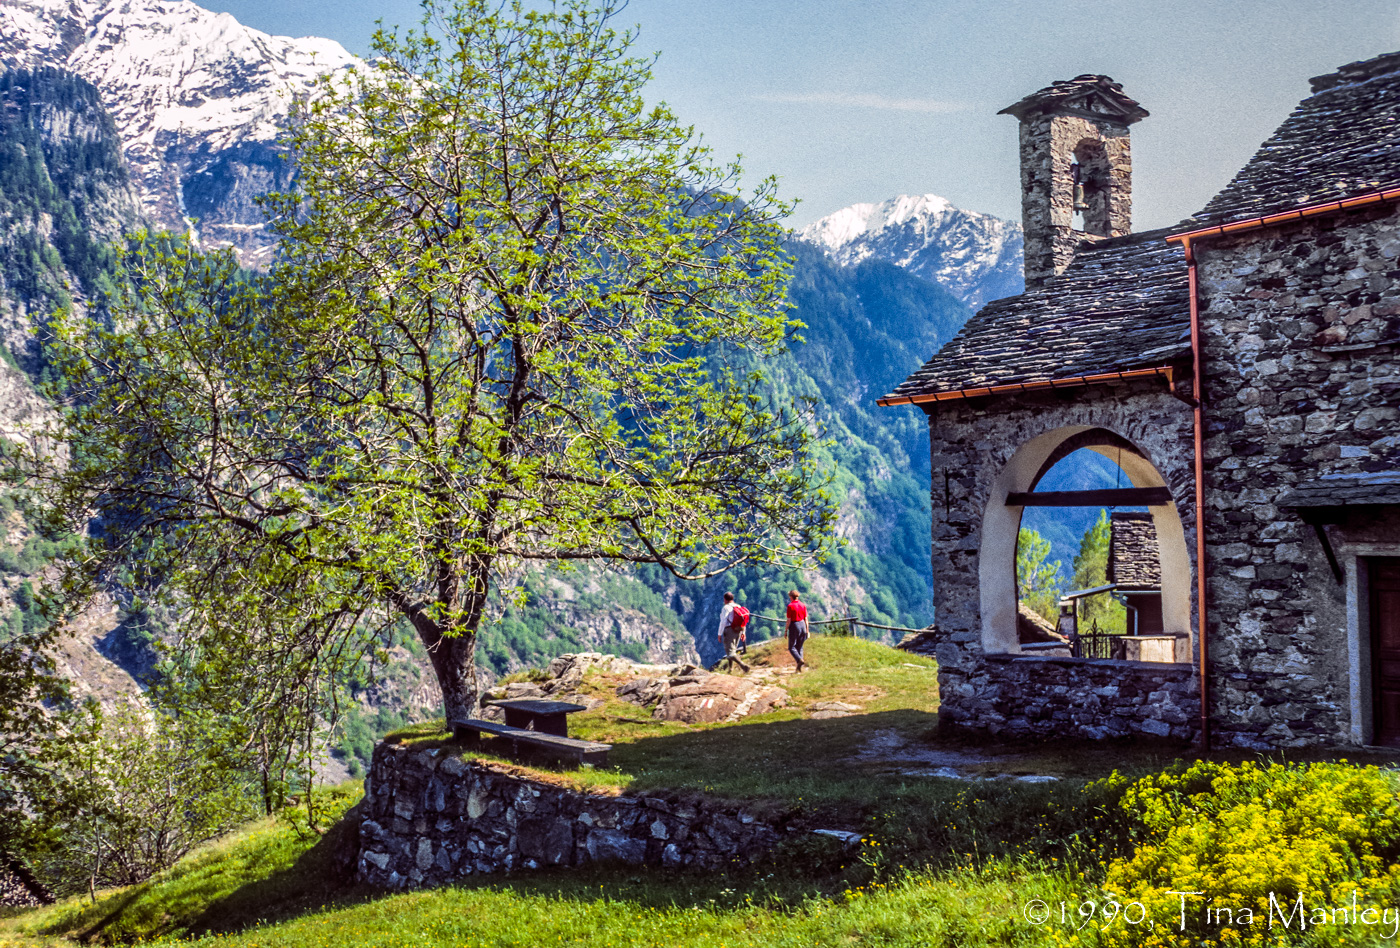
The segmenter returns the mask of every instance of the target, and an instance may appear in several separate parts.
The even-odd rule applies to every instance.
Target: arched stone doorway
[[[1065,426],[1042,434],[1023,444],[1011,457],[992,484],[983,515],[980,553],[978,558],[982,648],[986,655],[1021,653],[1017,629],[1017,587],[1015,567],[1017,540],[1024,507],[1007,504],[1012,493],[1031,492],[1050,467],[1076,450],[1091,449],[1118,463],[1134,488],[1169,488],[1157,467],[1139,446],[1106,428],[1091,426]],[[1149,506],[1159,545],[1163,626],[1166,632],[1180,635],[1176,658],[1177,662],[1190,662],[1194,647],[1191,624],[1192,564],[1181,519],[1174,500]]]

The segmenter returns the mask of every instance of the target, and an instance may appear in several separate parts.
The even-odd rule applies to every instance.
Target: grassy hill
[[[875,643],[834,635],[810,640],[807,651],[814,670],[797,676],[777,642],[750,650],[756,667],[770,669],[792,697],[788,707],[733,724],[692,725],[652,720],[644,710],[616,699],[614,675],[592,674],[584,687],[606,703],[571,720],[571,733],[614,742],[613,768],[595,772],[540,772],[540,779],[585,785],[605,794],[667,787],[743,799],[760,812],[786,809],[807,826],[855,829],[871,842],[853,851],[823,836],[799,835],[767,864],[718,876],[640,875],[637,870],[548,871],[497,877],[431,893],[388,895],[343,887],[333,879],[332,856],[348,827],[341,823],[324,836],[308,831],[301,810],[253,823],[141,886],[76,899],[0,921],[0,945],[118,943],[160,937],[223,945],[527,945],[552,944],[743,945],[843,943],[849,931],[901,931],[914,916],[930,922],[889,944],[928,944],[929,931],[944,931],[950,944],[961,944],[995,915],[1000,939],[1014,928],[1009,907],[1018,887],[1031,878],[1042,888],[1067,884],[1054,870],[1003,861],[1008,848],[978,835],[1024,836],[1035,828],[1010,826],[1051,810],[1073,811],[1080,782],[1047,785],[990,780],[974,794],[960,781],[888,773],[888,762],[856,759],[873,732],[919,743],[933,735],[937,697],[934,663]],[[325,791],[318,803],[331,814],[345,811],[359,796],[358,784]],[[863,712],[826,720],[812,719],[812,706],[832,700],[861,707]],[[438,725],[427,724],[400,731],[391,740],[429,742],[445,738]],[[519,766],[481,754],[470,755],[519,772]]]
[[[1179,749],[1148,745],[998,745],[939,736],[931,721],[937,701],[932,663],[876,644],[843,637],[816,637],[807,645],[813,672],[784,675],[785,655],[773,644],[750,654],[791,692],[791,706],[732,724],[691,725],[656,721],[612,695],[618,681],[599,673],[584,683],[605,704],[573,718],[577,734],[614,741],[614,767],[604,772],[531,772],[535,778],[616,794],[663,787],[741,798],[757,813],[785,810],[798,830],[841,826],[861,833],[855,848],[813,833],[792,832],[765,863],[717,874],[676,874],[617,868],[532,871],[467,879],[449,888],[408,893],[373,892],[336,879],[337,851],[354,843],[352,820],[334,821],[361,796],[356,783],[318,792],[315,802],[329,831],[310,831],[302,808],[252,823],[140,885],[0,917],[0,947],[149,942],[246,948],[333,946],[702,946],[706,948],[844,946],[1138,945],[1142,930],[1076,928],[1076,907],[1106,899],[1106,885],[1150,904],[1166,924],[1163,894],[1178,876],[1203,888],[1230,885],[1243,901],[1262,885],[1313,893],[1312,873],[1334,885],[1359,884],[1371,902],[1400,896],[1400,784],[1394,771],[1344,761],[1309,765],[1208,763],[1184,770]],[[1242,939],[1196,922],[1186,934],[1164,929],[1159,945],[1282,944]],[[1363,945],[1377,931],[1312,928],[1288,945]],[[987,779],[949,779],[917,770],[916,762],[940,754]],[[1030,924],[1024,912],[1035,901],[1068,905],[1070,925]],[[422,724],[390,739],[417,743],[442,741],[441,728]],[[815,719],[814,706],[835,700],[863,708],[847,717]],[[1059,773],[1060,780],[1027,783],[1006,776],[1024,771]],[[894,739],[904,742],[893,760],[865,753]],[[472,753],[486,765],[524,772],[518,764]]]

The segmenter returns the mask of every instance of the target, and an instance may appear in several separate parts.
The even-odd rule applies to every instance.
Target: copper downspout
[[[1208,655],[1208,633],[1204,467],[1203,454],[1203,386],[1202,355],[1198,300],[1197,266],[1190,238],[1181,240],[1188,266],[1188,286],[1191,340],[1193,360],[1193,408],[1197,603],[1198,621],[1200,716],[1201,749],[1208,751],[1210,746]]]
[[[1203,748],[1209,750],[1208,677],[1208,631],[1207,624],[1203,441],[1202,355],[1199,320],[1197,267],[1192,240],[1249,231],[1400,199],[1400,187],[1388,187],[1355,197],[1311,205],[1293,210],[1225,224],[1205,227],[1167,237],[1167,241],[1182,244],[1188,266],[1189,302],[1193,359],[1194,438],[1194,466],[1196,486],[1196,534],[1197,582],[1200,671],[1201,731]]]

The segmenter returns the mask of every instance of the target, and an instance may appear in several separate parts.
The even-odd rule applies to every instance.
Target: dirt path
[[[1045,782],[1061,779],[1057,775],[1028,772],[1026,766],[1032,755],[1012,750],[980,751],[963,747],[938,747],[922,742],[908,740],[895,729],[879,729],[871,732],[862,751],[848,760],[853,763],[880,768],[901,776],[932,776],[956,779],[1012,779],[1028,782]]]

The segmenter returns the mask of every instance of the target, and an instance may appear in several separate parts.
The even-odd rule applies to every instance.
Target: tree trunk
[[[436,627],[429,636],[420,629],[420,636],[423,640],[442,693],[445,720],[449,722],[474,717],[477,709],[478,693],[475,664],[476,631],[462,627],[454,636],[445,636]]]
[[[443,697],[444,720],[449,723],[475,716],[479,699],[475,665],[475,652],[478,626],[483,615],[491,563],[488,558],[478,558],[471,565],[469,575],[473,578],[469,588],[475,590],[464,610],[460,598],[463,585],[460,574],[444,561],[439,562],[437,572],[437,603],[446,615],[453,617],[449,624],[435,621],[422,603],[410,602],[400,595],[391,594],[390,599],[409,619],[426,649]]]

